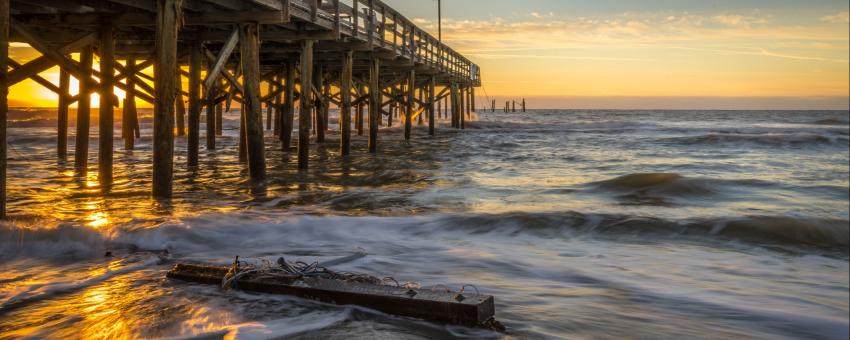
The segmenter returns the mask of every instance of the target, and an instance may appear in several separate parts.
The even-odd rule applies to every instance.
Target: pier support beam
[[[472,109],[472,112],[476,112],[475,109],[475,87],[470,86],[469,89],[469,104]]]
[[[380,60],[374,56],[371,61],[370,70],[370,81],[369,92],[370,96],[369,111],[369,140],[368,144],[370,153],[377,153],[378,134],[379,124],[379,119],[382,112],[382,97],[380,83]]]
[[[301,73],[301,96],[300,101],[299,124],[298,166],[300,170],[305,170],[309,168],[309,147],[312,109],[313,106],[312,101],[311,90],[313,86],[312,82],[313,72],[313,49],[314,41],[310,40],[305,40],[302,44],[301,59],[300,63]]]
[[[427,110],[428,114],[428,121],[429,135],[435,135],[435,105],[439,105],[435,101],[436,80],[435,76],[432,75],[429,80],[428,90],[427,92],[429,97],[427,102],[428,104]]]
[[[450,86],[450,94],[449,96],[451,104],[450,118],[451,122],[451,127],[456,128],[459,126],[457,118],[457,86],[454,82]]]
[[[280,136],[282,125],[283,109],[282,102],[283,92],[282,94],[283,88],[276,88],[275,91],[277,93],[274,97],[273,102],[273,111],[274,116],[273,117],[272,124],[273,136]],[[283,83],[285,74],[280,74],[284,72],[282,72],[275,75],[275,79],[277,83]],[[280,87],[280,85],[276,83],[275,87]]]
[[[340,150],[342,157],[350,155],[351,129],[351,101],[352,79],[353,57],[353,51],[347,51],[343,53],[342,69],[340,83],[341,104],[340,107],[340,125],[341,129]]]
[[[176,79],[175,108],[175,118],[177,129],[177,136],[184,136],[186,133],[185,121],[185,117],[186,109],[183,97],[182,84],[183,84],[182,77],[181,69],[178,62],[177,68],[175,72]]]
[[[206,150],[216,150],[216,138],[218,126],[217,118],[219,105],[215,102],[220,91],[219,90],[218,84],[216,81],[215,85],[206,88],[205,94],[206,102]],[[208,70],[211,69],[208,62]]]
[[[156,47],[154,69],[155,97],[154,110],[153,159],[153,172],[152,193],[154,197],[163,198],[171,198],[173,191],[173,161],[174,141],[172,116],[173,118],[174,103],[177,85],[174,73],[177,68],[177,41],[182,15],[182,0],[157,0]]]
[[[319,91],[316,95],[315,118],[315,125],[316,143],[325,143],[325,131],[326,133],[324,114],[326,111],[326,103],[324,81],[324,66],[320,64],[315,65],[314,82],[315,88]]]
[[[240,54],[243,73],[244,91],[242,101],[242,108],[245,125],[248,161],[250,177],[254,180],[262,180],[266,179],[264,145],[264,134],[262,120],[262,104],[260,98],[260,83],[261,77],[259,59],[259,40],[258,23],[242,23],[239,28],[240,38]]]
[[[364,113],[365,105],[362,101],[357,104],[355,122],[358,137],[364,135]],[[359,96],[363,96],[366,92],[364,86],[360,85],[358,88],[358,92]]]
[[[123,104],[122,117],[122,137],[124,141],[124,150],[133,150],[135,145],[135,129],[137,122],[137,116],[134,90],[135,88],[135,76],[129,76],[126,79],[126,83],[128,90]],[[128,59],[126,62],[125,71],[132,75],[135,75],[136,71],[136,63],[135,59]]]
[[[90,95],[92,91],[90,82],[81,80],[79,86],[79,95],[76,124],[75,151],[74,157],[75,171],[80,175],[86,175],[88,164],[88,149],[90,121],[90,110],[91,106]],[[81,73],[82,79],[88,79],[91,75],[93,56],[92,46],[84,46],[80,54]]]
[[[9,36],[9,31],[10,23],[9,19],[10,11],[9,0],[0,0],[0,219],[6,219],[6,213],[7,151],[7,130],[9,81],[8,80]]]
[[[460,91],[459,100],[459,113],[460,127],[461,129],[465,129],[466,114],[467,114],[465,108],[466,103],[465,102],[465,88],[461,87]]]
[[[406,104],[404,137],[408,142],[411,138],[412,122],[412,118],[414,114],[415,109],[415,105],[416,75],[414,70],[410,70],[409,72],[407,88],[407,99]]]
[[[99,128],[99,159],[98,164],[100,188],[102,192],[110,192],[113,181],[113,149],[114,127],[113,93],[114,83],[115,42],[114,41],[114,29],[111,24],[107,24],[101,29],[100,36],[100,89]]]
[[[283,150],[287,152],[290,150],[292,142],[292,134],[294,126],[295,94],[295,65],[287,60],[285,72],[285,87],[284,104],[282,122],[281,139]]]
[[[57,122],[58,126],[57,147],[57,155],[60,160],[65,160],[67,157],[67,146],[68,132],[69,114],[70,102],[69,98],[70,84],[70,73],[63,69],[60,69],[59,84],[60,93],[59,94],[58,113]]]
[[[187,166],[191,168],[199,166],[200,124],[201,96],[200,92],[201,86],[202,50],[203,46],[201,40],[194,40],[189,43],[190,52],[189,61],[189,87],[188,92],[189,96],[188,129],[188,147]],[[210,129],[208,128],[208,134]]]

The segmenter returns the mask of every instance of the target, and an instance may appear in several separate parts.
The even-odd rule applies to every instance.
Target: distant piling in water
[[[187,166],[200,167],[201,131],[206,133],[206,150],[216,150],[216,136],[222,135],[222,111],[234,101],[241,105],[240,150],[253,180],[264,180],[266,167],[264,130],[272,131],[284,152],[297,143],[299,169],[308,169],[310,143],[323,143],[329,127],[328,109],[331,104],[340,108],[340,154],[346,158],[351,152],[352,123],[358,135],[367,135],[369,153],[378,153],[379,129],[385,115],[391,123],[393,113],[403,119],[405,140],[413,139],[414,117],[422,126],[427,119],[428,135],[436,134],[436,119],[450,119],[451,127],[461,129],[476,110],[475,88],[482,85],[479,67],[380,0],[354,0],[351,6],[337,0],[209,1],[158,0],[150,3],[120,0],[44,2],[32,6],[9,0],[0,0],[0,134],[0,218],[5,217],[7,93],[10,87],[30,78],[58,95],[59,116],[57,157],[67,157],[68,106],[78,102],[75,167],[79,175],[87,171],[91,94],[100,94],[98,173],[102,191],[107,194],[113,181],[113,108],[121,106],[121,134],[125,150],[132,150],[140,133],[136,99],[153,105],[153,137],[152,196],[166,199],[173,195],[175,135],[187,140]],[[7,53],[11,42],[28,43],[42,56],[19,65]],[[61,71],[59,86],[47,81],[38,74],[57,64]],[[70,76],[80,81],[80,93],[73,97],[69,92]],[[116,87],[127,94],[122,104],[112,93]],[[91,68],[95,54],[101,63],[98,71]],[[71,53],[82,53],[81,61],[71,60]],[[205,130],[201,130],[201,114],[206,113]],[[188,90],[182,87],[181,77],[188,78]],[[298,120],[297,139],[293,140],[296,115]],[[142,72],[153,66],[153,76]]]
[[[526,99],[522,97],[521,101],[513,100],[507,100],[503,109],[503,112],[506,113],[517,112],[517,104],[520,104],[521,112],[526,112]],[[495,98],[492,102],[491,112],[495,112],[496,101]]]

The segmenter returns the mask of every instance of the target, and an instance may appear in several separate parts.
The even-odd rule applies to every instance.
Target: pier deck
[[[102,191],[109,192],[112,182],[113,132],[115,109],[121,110],[121,136],[125,149],[131,150],[140,134],[135,100],[146,101],[154,106],[152,195],[161,199],[173,196],[174,136],[188,134],[188,167],[198,166],[202,112],[205,116],[205,147],[214,150],[217,135],[221,135],[222,107],[235,102],[241,105],[240,157],[248,163],[252,179],[265,180],[265,134],[274,134],[285,151],[297,145],[300,169],[308,169],[309,143],[323,143],[329,127],[328,108],[333,105],[340,109],[340,151],[345,158],[349,155],[351,135],[368,133],[369,152],[378,153],[379,129],[386,122],[391,124],[394,114],[404,121],[406,139],[410,140],[414,117],[427,119],[429,134],[435,134],[435,121],[445,115],[453,128],[463,128],[470,112],[475,110],[474,88],[481,84],[479,67],[379,0],[0,0],[0,117],[0,215],[5,216],[7,88],[28,79],[58,94],[57,157],[67,158],[68,114],[70,105],[78,101],[76,144],[73,154],[76,171],[85,174],[91,109],[88,98],[93,93],[108,94],[100,97],[98,175]],[[11,42],[27,43],[42,55],[26,62],[9,59],[8,49]],[[38,74],[59,65],[60,82],[56,85]],[[70,94],[70,77],[80,80],[79,94]],[[115,87],[127,93],[122,104],[113,94]],[[95,54],[100,65],[97,69],[92,66]],[[188,78],[188,88],[183,87],[182,77]],[[153,67],[153,75],[144,70]]]

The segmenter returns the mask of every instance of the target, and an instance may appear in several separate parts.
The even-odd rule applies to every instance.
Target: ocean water
[[[267,137],[268,182],[252,183],[236,154],[237,112],[229,113],[217,152],[202,149],[200,168],[186,169],[186,138],[176,139],[175,198],[156,202],[149,197],[151,148],[149,111],[142,118],[143,136],[134,152],[115,150],[115,191],[105,196],[99,193],[96,168],[97,132],[93,123],[89,173],[80,176],[73,171],[73,127],[68,161],[56,161],[54,110],[29,109],[12,112],[9,133],[9,212],[15,219],[0,226],[0,338],[38,337],[179,338],[417,339],[428,338],[693,338],[847,339],[850,333],[848,279],[850,272],[850,177],[850,115],[846,112],[764,111],[531,111],[527,113],[481,113],[460,132],[439,122],[437,136],[428,138],[425,127],[414,124],[414,140],[405,143],[398,127],[382,128],[379,155],[368,155],[363,137],[355,137],[352,157],[340,159],[335,132],[324,145],[312,145],[310,171],[297,172],[295,153],[282,151],[272,137]],[[327,260],[363,249],[368,256],[335,268],[458,289],[466,283],[496,297],[497,317],[509,330],[504,334],[400,318],[350,306],[334,306],[291,297],[247,293],[167,280],[163,275],[177,261],[186,260],[225,264],[240,258]]]

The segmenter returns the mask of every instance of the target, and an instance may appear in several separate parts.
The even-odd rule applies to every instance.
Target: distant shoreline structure
[[[850,111],[850,97],[730,97],[708,96],[703,97],[691,96],[668,97],[654,96],[525,96],[529,110],[542,109],[588,109],[611,110],[757,110],[827,111]],[[503,103],[518,97],[514,96],[497,96],[490,97],[498,103]],[[501,110],[497,103],[496,111]]]

